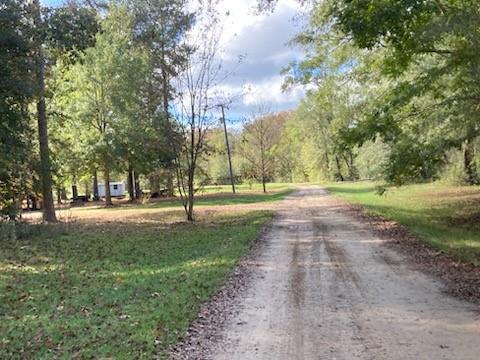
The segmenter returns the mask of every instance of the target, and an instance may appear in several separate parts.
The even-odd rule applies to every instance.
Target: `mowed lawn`
[[[127,218],[131,220],[135,218],[139,221],[147,221],[152,216],[157,217],[156,212],[164,212],[164,219],[169,218],[178,220],[182,220],[183,208],[179,196],[173,199],[167,198],[152,199],[144,204],[139,203],[131,204],[125,199],[120,200],[114,199],[115,206],[110,208],[106,208],[101,204],[85,204],[85,206],[74,207],[66,209],[57,210],[57,217],[63,221],[95,221],[96,218],[101,218],[106,221],[115,221]],[[247,208],[251,206],[264,209],[269,209],[271,204],[277,202],[282,199],[293,191],[292,184],[268,184],[267,189],[267,193],[263,193],[259,184],[254,184],[251,189],[249,185],[237,185],[237,194],[233,195],[229,186],[208,186],[199,191],[195,203],[195,208],[199,210],[211,210],[222,211],[223,207],[242,206]],[[26,221],[40,221],[42,216],[41,212],[38,211],[30,213],[25,213],[23,216]]]
[[[229,205],[220,210],[215,206],[200,208],[194,225],[183,221],[184,215],[179,207],[157,211],[154,205],[125,206],[125,217],[108,218],[110,213],[121,214],[124,207],[91,210],[96,214],[94,220],[78,218],[83,211],[75,213],[76,221],[55,225],[26,225],[19,227],[18,239],[14,241],[1,240],[0,247],[0,359],[31,358],[39,359],[62,358],[113,358],[117,359],[150,358],[155,355],[161,355],[184,334],[189,324],[196,316],[202,303],[209,299],[249,248],[261,229],[273,217],[273,212],[262,208],[236,208],[234,204],[241,203],[238,197],[222,195],[222,204]],[[281,200],[289,191],[245,195],[247,205],[253,201],[249,196],[260,196],[259,202]]]
[[[370,182],[359,182],[355,183],[331,184],[326,188],[335,195],[350,202],[364,206],[367,212],[388,218],[406,226],[434,248],[450,253],[460,260],[480,265],[480,187],[460,186],[449,186],[437,183],[427,184],[411,185],[398,188],[392,187],[382,196],[377,195],[375,183]]]

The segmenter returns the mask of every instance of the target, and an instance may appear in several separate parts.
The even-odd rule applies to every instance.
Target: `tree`
[[[265,107],[260,106],[256,112],[251,115],[250,119],[247,120],[242,133],[242,145],[240,149],[242,155],[250,165],[252,174],[262,183],[263,192],[266,192],[266,183],[272,179],[275,171],[275,158],[273,155],[273,149],[279,138],[285,122],[285,117],[283,113],[273,114],[267,111]]]
[[[126,8],[112,6],[102,25],[102,30],[96,37],[95,46],[86,50],[78,62],[63,72],[59,70],[59,81],[58,102],[70,119],[70,131],[76,133],[75,139],[82,143],[81,147],[85,153],[85,158],[96,159],[104,175],[106,204],[111,206],[110,185],[110,174],[113,169],[120,166],[122,161],[137,159],[150,141],[143,141],[148,134],[152,133],[148,123],[143,120],[141,111],[142,103],[141,91],[146,78],[148,54],[133,42],[133,19]]]
[[[147,48],[149,53],[149,74],[143,90],[144,106],[144,116],[148,117],[153,123],[158,140],[157,155],[158,159],[157,164],[167,168],[167,186],[169,195],[173,197],[172,160],[175,155],[165,139],[174,136],[175,131],[170,114],[170,102],[175,98],[175,91],[172,85],[172,81],[184,67],[189,48],[184,40],[193,23],[194,17],[193,13],[189,11],[186,0],[124,0],[134,16],[134,26],[135,40]],[[152,179],[157,175],[152,174]],[[157,169],[151,169],[158,173]]]
[[[356,46],[363,49],[383,49],[383,74],[396,81],[386,96],[381,96],[371,114],[353,130],[358,141],[372,138],[378,135],[387,139],[396,150],[391,152],[390,180],[400,183],[418,176],[432,178],[442,165],[442,159],[450,148],[464,148],[464,165],[467,181],[473,185],[479,181],[472,158],[474,149],[471,145],[480,134],[479,101],[480,61],[477,55],[480,50],[478,41],[479,31],[480,10],[476,1],[441,0],[437,1],[330,1],[317,9],[327,15],[323,21],[344,34],[346,38],[351,38]],[[409,126],[403,123],[407,117]],[[392,128],[397,133],[392,137]]]
[[[176,115],[177,124],[180,135],[179,141],[172,144],[176,151],[175,168],[177,176],[177,184],[188,221],[194,221],[193,211],[196,191],[195,182],[200,158],[206,154],[208,148],[206,144],[206,137],[209,131],[216,122],[215,110],[214,91],[223,79],[222,68],[217,57],[217,53],[219,49],[219,32],[217,15],[211,3],[200,10],[197,15],[198,27],[196,33],[191,33],[186,45],[191,51],[187,53],[185,65],[177,77],[177,94],[176,103],[178,107]]]
[[[354,106],[345,107],[347,111],[352,111],[348,126],[340,126],[334,131],[336,146],[340,152],[360,146],[380,138],[389,149],[384,173],[387,180],[399,184],[407,181],[434,179],[444,164],[449,149],[462,149],[465,178],[468,183],[473,184],[479,181],[475,164],[475,143],[479,136],[480,126],[478,114],[479,57],[478,28],[480,13],[477,1],[438,0],[434,1],[367,0],[363,1],[329,0],[323,2],[309,1],[298,1],[311,4],[309,22],[303,32],[294,38],[293,42],[304,47],[306,54],[302,61],[290,64],[285,70],[286,85],[307,84],[316,88],[322,87],[325,79],[333,76],[347,84],[353,84],[362,88],[363,92],[355,91]],[[259,0],[259,8],[268,10],[275,6],[276,0]]]
[[[80,54],[87,48],[94,46],[95,42],[95,36],[99,30],[99,26],[96,10],[84,7],[73,1],[63,6],[43,9],[45,15],[44,34],[45,43],[49,53],[50,58],[55,62],[60,59],[71,64],[75,62]]]
[[[36,28],[35,45],[35,68],[36,90],[36,101],[38,128],[38,133],[40,152],[40,175],[42,184],[43,206],[43,212],[44,220],[48,222],[57,222],[52,191],[52,180],[50,156],[48,141],[48,126],[46,109],[45,88],[45,63],[46,59],[44,54],[42,30],[44,26],[39,0],[33,0],[33,11],[34,23]]]
[[[32,58],[34,50],[34,44],[30,41],[34,30],[31,25],[30,10],[26,1],[5,0],[0,8],[0,217],[7,216],[12,219],[16,218],[18,210],[18,205],[24,186],[23,175],[28,172],[27,162],[32,145],[31,138],[30,114],[28,107],[33,98],[33,87],[34,79],[31,74],[34,69]]]
[[[51,92],[47,85],[50,67],[57,59],[81,50],[90,43],[88,35],[95,23],[94,17],[78,8],[77,13],[82,16],[71,16],[76,11],[73,6],[51,9],[42,8],[38,1],[31,2],[21,1],[6,1],[2,6],[2,51],[4,70],[2,77],[6,82],[1,86],[5,91],[1,98],[7,100],[4,114],[12,115],[14,109],[18,117],[14,124],[10,123],[2,134],[8,136],[9,145],[4,149],[5,159],[12,150],[15,154],[15,164],[11,163],[7,167],[11,173],[3,175],[5,184],[10,183],[9,179],[18,178],[16,189],[6,196],[7,200],[13,194],[16,199],[12,204],[20,200],[20,195],[32,199],[38,171],[40,176],[44,201],[44,217],[46,221],[56,221],[53,206],[51,164],[49,146],[47,116],[50,115],[47,109],[48,102]],[[40,155],[39,167],[37,164],[37,153],[34,148],[38,145],[31,137],[30,112],[28,108],[31,102],[36,102]],[[63,17],[57,16],[63,12]]]

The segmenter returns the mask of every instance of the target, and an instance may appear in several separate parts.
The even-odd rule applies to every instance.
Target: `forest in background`
[[[257,307],[266,311],[265,324],[273,317],[273,339],[290,344],[292,331],[276,331],[292,320],[299,345],[307,332],[320,340],[311,350],[322,349],[323,335],[348,332],[362,307],[353,309],[354,321],[329,322],[324,316],[308,315],[308,306],[331,309],[332,320],[339,317],[338,303],[367,305],[367,336],[358,337],[360,348],[379,354],[398,349],[401,337],[377,337],[383,347],[372,346],[369,332],[379,323],[379,335],[396,321],[405,329],[404,354],[419,354],[428,344],[440,356],[460,357],[472,348],[462,346],[478,334],[471,313],[443,291],[442,280],[460,298],[479,300],[480,231],[479,144],[480,4],[477,0],[300,0],[302,30],[290,43],[305,54],[299,61],[284,65],[284,91],[303,86],[306,95],[297,108],[280,112],[268,104],[258,104],[252,113],[234,114],[239,95],[221,92],[227,72],[221,63],[221,1],[153,0],[78,0],[47,8],[38,0],[2,0],[0,7],[0,313],[0,358],[168,358],[180,341],[188,347],[199,343],[199,332],[216,342],[203,321],[214,315],[211,330],[222,329],[214,318],[235,302],[236,293],[227,290],[229,275],[240,282],[238,292],[242,299],[250,279],[240,274],[252,268],[252,280],[268,283],[268,291],[255,294],[264,299],[291,299],[282,306]],[[130,203],[99,192],[102,183],[126,182]],[[265,16],[278,5],[276,0],[259,0],[256,10]],[[371,314],[388,285],[395,290],[377,313]],[[336,344],[339,353],[356,347],[348,336]],[[423,320],[434,325],[428,335],[418,323]],[[289,185],[302,182],[322,183],[322,187]],[[311,319],[327,322],[323,334]],[[426,334],[411,341],[414,327]],[[249,324],[233,321],[251,335]],[[201,310],[213,298],[213,312]],[[278,309],[290,317],[278,323]],[[320,278],[328,281],[321,290],[315,280]],[[298,302],[299,276],[304,287]],[[358,276],[338,277],[343,270]],[[188,329],[197,318],[201,328]],[[366,292],[350,292],[360,284]],[[226,295],[226,301],[217,301],[219,292]],[[258,266],[266,258],[273,266]],[[416,277],[424,271],[435,276]],[[325,354],[336,355],[328,345]],[[275,277],[262,276],[265,270]]]
[[[480,8],[475,0],[343,1],[303,1],[305,27],[290,43],[305,50],[304,60],[286,64],[283,74],[285,91],[294,86],[304,86],[308,91],[297,109],[286,112],[268,111],[268,104],[259,104],[255,113],[245,115],[241,125],[228,121],[229,96],[218,91],[225,76],[219,58],[220,18],[215,2],[199,2],[196,8],[184,0],[125,0],[113,2],[71,1],[60,7],[42,7],[38,1],[6,0],[1,9],[1,72],[0,209],[5,218],[15,220],[21,208],[43,206],[45,221],[55,221],[54,203],[84,197],[98,199],[98,183],[126,179],[130,200],[143,195],[180,195],[188,219],[192,221],[195,193],[208,184],[246,183],[339,181],[373,179],[394,185],[443,179],[451,183],[475,185],[479,183],[479,81],[480,77],[479,38]],[[275,1],[259,1],[258,11],[270,11],[275,5]],[[106,185],[105,205],[113,204]],[[228,165],[228,151],[232,158],[232,174]],[[227,111],[226,119],[221,117],[220,108]],[[225,135],[230,142],[231,150],[225,146]]]
[[[269,133],[268,156],[267,178],[271,181],[309,182],[373,179],[392,185],[441,180],[453,184],[478,185],[480,116],[478,84],[480,79],[479,39],[480,31],[480,6],[477,1],[433,0],[413,1],[303,1],[307,22],[305,29],[293,39],[291,45],[303,47],[306,56],[302,61],[290,63],[283,71],[285,90],[297,85],[304,85],[308,90],[305,98],[297,109],[288,113],[274,115],[276,125],[265,126]],[[245,135],[240,131],[237,135],[238,151],[237,168],[248,169],[241,157]],[[271,10],[277,2],[267,0],[260,3],[266,11]],[[222,178],[217,167],[213,167],[211,177]]]

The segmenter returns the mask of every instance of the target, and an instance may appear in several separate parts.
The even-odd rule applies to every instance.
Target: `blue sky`
[[[245,93],[244,99],[240,99],[232,107],[230,111],[231,116],[237,118],[252,112],[260,104],[265,105],[273,111],[295,108],[304,94],[304,89],[298,88],[286,93],[282,92],[281,87],[283,80],[280,74],[281,69],[293,60],[300,60],[303,52],[287,45],[288,41],[301,29],[293,19],[298,14],[299,8],[298,2],[294,0],[279,0],[275,11],[271,14],[257,15],[254,10],[257,0],[224,0],[220,3],[221,11],[231,14],[225,18],[223,26],[223,45],[222,60],[226,69],[235,69],[234,74],[227,79],[222,86],[226,91],[234,94]],[[62,0],[41,0],[44,5],[53,6],[61,4]],[[245,58],[238,66],[238,56]]]
[[[56,6],[62,3],[62,1],[58,0],[41,0],[41,3],[47,6]]]

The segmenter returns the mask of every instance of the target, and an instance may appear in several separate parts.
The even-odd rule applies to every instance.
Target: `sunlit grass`
[[[271,212],[257,211],[244,213],[232,212],[226,215],[216,215],[198,219],[197,224],[177,223],[160,226],[156,223],[110,223],[58,225],[31,225],[20,231],[21,239],[1,243],[0,263],[0,359],[101,358],[131,359],[136,358],[152,358],[153,354],[161,353],[182,336],[190,323],[197,315],[200,305],[210,297],[249,247],[262,225],[272,217]]]
[[[266,193],[262,192],[260,184],[254,184],[251,189],[246,185],[237,185],[236,194],[231,193],[231,187],[225,185],[219,186],[210,186],[202,188],[197,194],[195,201],[195,206],[199,207],[203,206],[226,205],[248,204],[277,201],[282,199],[293,191],[293,184],[283,184],[271,183]],[[175,208],[181,210],[183,209],[180,197],[178,196],[174,199],[156,199],[144,204],[124,204],[119,206],[107,210],[120,210],[131,207],[154,208]],[[84,211],[91,210],[98,210],[100,207],[87,207],[83,208],[75,208],[71,210],[73,214]]]
[[[389,188],[383,196],[376,195],[376,185],[371,182],[359,182],[357,183],[331,184],[326,188],[334,194],[351,202],[363,205],[368,212],[384,216],[406,226],[434,247],[447,252],[466,262],[480,264],[480,187],[450,186],[436,183],[411,185],[398,188]]]
[[[231,193],[232,189],[231,185],[209,185],[201,188],[200,190],[200,194],[225,193]],[[236,184],[235,187],[236,191],[241,193],[250,192],[263,192],[263,188],[261,183],[255,183],[257,182],[249,184],[248,183]],[[291,188],[293,184],[289,183],[267,183],[266,186],[267,192],[278,191],[283,191]]]

